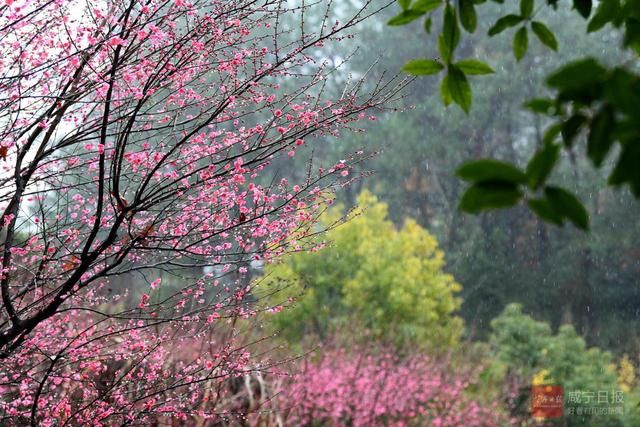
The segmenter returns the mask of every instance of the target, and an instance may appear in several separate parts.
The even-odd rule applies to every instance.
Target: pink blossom
[[[147,306],[150,298],[151,297],[147,294],[143,294],[141,297],[139,305],[140,308],[143,308]]]
[[[159,287],[162,279],[161,278],[157,278],[150,284],[150,288],[155,290],[156,289]]]
[[[116,46],[125,45],[126,43],[127,42],[123,39],[119,37],[114,37],[110,39],[108,43],[111,46]]]

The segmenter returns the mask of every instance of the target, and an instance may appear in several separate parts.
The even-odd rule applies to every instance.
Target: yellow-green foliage
[[[408,220],[399,231],[387,217],[387,205],[379,202],[371,193],[363,192],[358,199],[359,209],[350,215],[350,219],[321,237],[329,243],[327,247],[315,253],[301,253],[289,256],[280,263],[267,268],[264,283],[271,286],[288,285],[283,291],[271,297],[273,301],[300,296],[294,306],[270,317],[272,326],[280,331],[289,341],[297,341],[310,334],[322,337],[337,328],[350,333],[356,327],[363,328],[377,339],[392,341],[396,344],[448,346],[456,343],[463,330],[462,320],[454,314],[461,304],[461,299],[455,296],[461,289],[452,276],[443,272],[444,254],[438,247],[436,239],[412,220]],[[333,223],[342,215],[341,207],[329,210],[322,220],[326,226]]]
[[[624,354],[621,360],[619,361],[617,369],[618,375],[618,383],[621,389],[627,393],[631,391],[634,387],[636,382],[636,377],[635,368],[628,355]]]

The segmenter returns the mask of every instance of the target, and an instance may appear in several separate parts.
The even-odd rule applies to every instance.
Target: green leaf
[[[421,11],[411,9],[413,10],[405,10],[388,21],[387,24],[391,26],[398,26],[405,25],[412,22],[417,19],[418,19],[426,13]]]
[[[444,65],[438,61],[433,59],[416,59],[408,62],[401,70],[412,75],[430,75],[435,74],[444,69]]]
[[[640,18],[627,17],[625,21],[625,27],[624,46],[633,49],[640,55]]]
[[[611,107],[605,105],[593,118],[587,140],[587,155],[593,162],[596,167],[600,167],[613,145],[614,139],[612,135],[615,125],[614,113]]]
[[[620,109],[626,114],[640,118],[640,84],[640,77],[621,67],[615,68],[605,83],[604,98],[611,104]]]
[[[558,136],[561,132],[563,126],[563,122],[557,122],[547,128],[543,136],[543,143],[545,144],[549,144],[555,141]]]
[[[581,89],[586,86],[589,86],[604,82],[608,71],[593,58],[588,58],[570,63],[564,66],[550,75],[547,79],[547,84],[552,87],[563,90],[570,90]]]
[[[588,33],[597,31],[602,28],[608,23],[615,19],[620,8],[619,0],[601,0],[592,19],[588,22],[587,31]]]
[[[543,220],[560,226],[564,224],[564,220],[562,216],[555,211],[549,200],[544,197],[539,199],[532,199],[527,202],[529,207],[537,216]]]
[[[528,36],[526,27],[521,27],[516,33],[514,37],[513,43],[514,55],[519,62],[524,56],[527,50],[528,40]]]
[[[445,75],[442,80],[440,86],[440,94],[442,101],[445,106],[448,106],[453,102],[451,94],[448,87],[448,79],[449,81],[448,75]]]
[[[459,69],[467,75],[482,75],[494,73],[494,70],[490,66],[483,62],[478,60],[472,59],[466,59],[460,61],[455,64]]]
[[[467,189],[462,198],[459,205],[459,209],[465,212],[472,213],[478,213],[484,210],[496,209],[514,206],[519,202],[523,195],[520,189],[514,184],[506,182],[485,182],[483,183],[476,183]]]
[[[592,0],[573,0],[573,4],[575,9],[586,19],[590,16],[592,7]]]
[[[528,18],[532,16],[534,5],[534,0],[520,0],[520,12],[522,17]]]
[[[589,217],[588,213],[580,201],[572,194],[562,188],[551,186],[547,186],[545,189],[545,195],[553,209],[555,211],[563,217],[568,219],[579,228],[585,230],[589,229]]]
[[[472,103],[472,93],[471,88],[465,75],[460,69],[455,66],[451,65],[448,70],[448,75],[447,84],[451,98],[458,105],[468,114]]]
[[[442,34],[442,38],[447,55],[442,56],[446,57],[446,61],[449,62],[460,40],[460,33],[454,8],[450,5],[447,5],[444,15],[444,20]]]
[[[629,143],[633,144],[640,140],[640,126],[638,126],[637,118],[623,118],[616,114],[614,117],[614,125],[610,136],[613,140],[618,142],[623,145]],[[619,116],[621,120],[617,120]]]
[[[443,4],[442,0],[419,0],[413,5],[412,9],[417,10],[423,12],[429,12],[438,8]]]
[[[531,189],[536,190],[542,185],[543,185],[553,169],[559,157],[560,148],[559,144],[551,143],[546,145],[536,152],[529,162],[526,169],[526,173],[528,180],[528,184]]]
[[[508,28],[516,26],[524,20],[524,18],[520,16],[514,14],[510,14],[500,18],[490,29],[488,32],[488,36],[494,36],[502,32]]]
[[[450,61],[451,53],[445,43],[443,34],[439,34],[438,37],[438,49],[442,60],[448,63]]]
[[[640,164],[640,145],[635,141],[623,145],[623,148],[617,163],[608,181],[610,185],[618,186],[627,183],[630,185],[632,192],[636,198],[640,198],[640,167],[637,166]]]
[[[558,49],[558,43],[554,35],[545,24],[537,21],[533,21],[531,25],[533,31],[540,41],[542,43],[546,46],[555,51],[559,50]]]
[[[538,98],[527,101],[524,105],[524,107],[536,113],[545,114],[553,114],[555,110],[556,106],[555,100],[547,98]]]
[[[634,18],[640,20],[640,0],[625,0],[622,5],[621,12],[627,17]]]
[[[425,19],[423,27],[424,27],[424,31],[428,34],[431,34],[432,23],[432,19],[431,17],[427,17],[429,18]]]
[[[411,1],[413,0],[398,0],[399,5],[400,5],[403,10],[407,10],[411,4]]]
[[[481,160],[467,162],[456,171],[456,175],[460,178],[466,181],[473,182],[502,181],[518,184],[527,182],[527,176],[518,168],[508,163],[503,162],[491,159],[483,159]]]
[[[473,0],[459,0],[459,7],[460,21],[464,29],[471,33],[475,32],[477,25],[477,16],[474,5]]]
[[[580,113],[576,113],[567,120],[562,124],[561,132],[563,139],[564,143],[567,147],[571,147],[575,138],[584,124],[587,122],[587,117]]]

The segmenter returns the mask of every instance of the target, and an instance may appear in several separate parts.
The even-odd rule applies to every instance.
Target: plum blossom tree
[[[274,178],[273,165],[295,155],[303,145],[338,136],[393,100],[405,82],[392,79],[375,81],[365,87],[362,79],[351,82],[337,98],[327,91],[327,76],[334,71],[322,58],[322,46],[344,39],[356,25],[387,5],[364,1],[353,15],[337,22],[330,2],[289,2],[282,0],[113,0],[90,2],[71,0],[4,0],[0,6],[0,263],[0,423],[11,425],[77,425],[146,424],[166,419],[174,423],[224,423],[231,415],[222,398],[227,379],[271,366],[269,361],[255,359],[235,320],[252,316],[260,309],[243,276],[250,260],[269,260],[289,250],[301,250],[332,190],[349,181],[350,162],[358,161],[358,154],[337,164],[317,165],[311,159],[305,180],[296,184]],[[182,278],[178,290],[164,288],[159,271]],[[310,24],[307,17],[313,8],[322,8],[320,21]],[[132,285],[124,288],[111,288],[115,277]],[[208,267],[202,275],[193,272]]]

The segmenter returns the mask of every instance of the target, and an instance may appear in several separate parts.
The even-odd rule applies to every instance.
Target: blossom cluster
[[[456,372],[443,360],[437,360],[422,354],[416,354],[401,358],[386,350],[378,353],[361,350],[331,350],[318,354],[319,360],[308,359],[299,367],[299,371],[283,391],[283,404],[289,411],[288,420],[294,425],[309,425],[313,422],[323,422],[328,425],[343,426],[389,426],[428,425],[440,427],[470,426],[485,427],[504,425],[507,420],[497,404],[487,404],[475,398],[469,393],[474,377],[472,372]]]

